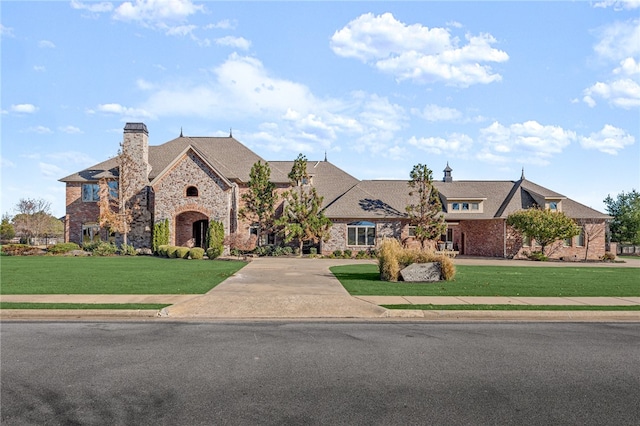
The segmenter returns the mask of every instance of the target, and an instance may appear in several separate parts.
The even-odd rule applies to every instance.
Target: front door
[[[199,220],[193,223],[193,235],[192,235],[194,242],[194,247],[200,247],[205,248],[204,246],[206,242],[206,238],[208,227],[208,220]]]

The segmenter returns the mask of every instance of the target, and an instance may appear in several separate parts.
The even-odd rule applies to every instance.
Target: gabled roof
[[[318,194],[324,197],[323,202],[323,207],[327,206],[346,192],[359,182],[359,180],[327,161],[307,161],[307,172],[312,178],[312,186],[316,188]],[[268,161],[272,171],[271,178],[274,183],[289,183],[288,175],[293,167],[294,161]]]
[[[527,180],[516,181],[473,181],[433,182],[435,188],[439,191],[445,219],[452,220],[468,220],[505,218],[516,211],[539,205],[533,197],[542,194],[547,198],[562,200],[562,211],[568,216],[574,218],[588,218],[607,219],[609,216],[581,204]],[[405,210],[410,201],[408,182],[400,180],[370,180],[360,182],[326,208],[324,213],[330,218],[377,219],[386,218],[406,218]],[[446,211],[447,200],[483,200],[483,213],[458,213]]]
[[[149,146],[149,162],[151,166],[151,171],[149,177],[150,182],[156,177],[190,145],[199,152],[204,159],[208,162],[228,180],[247,182],[251,168],[256,161],[266,161],[232,137],[186,137],[182,136],[158,146]],[[99,179],[96,175],[105,171],[113,169],[112,175],[117,177],[117,163],[115,157],[61,179],[62,182],[78,182],[95,181]]]

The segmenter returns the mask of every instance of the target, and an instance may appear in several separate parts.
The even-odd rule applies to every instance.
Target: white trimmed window
[[[376,230],[374,223],[365,221],[351,222],[347,226],[347,245],[352,246],[371,246],[375,245]]]
[[[576,245],[580,247],[583,247],[585,244],[585,235],[584,228],[581,228],[580,231],[579,235],[577,237],[577,241]]]
[[[99,185],[96,183],[86,183],[82,185],[82,202],[95,202],[99,201]]]

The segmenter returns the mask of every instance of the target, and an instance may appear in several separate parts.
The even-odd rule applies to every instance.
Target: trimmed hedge
[[[170,258],[175,258],[177,257],[177,253],[178,247],[176,246],[168,246],[167,249],[167,257]]]
[[[47,248],[47,252],[55,255],[56,254],[62,254],[67,253],[74,250],[79,250],[80,246],[78,244],[71,242],[67,243],[59,243],[54,245]]]
[[[188,259],[190,249],[187,247],[178,247],[176,251],[176,258],[187,259]]]
[[[196,247],[189,249],[189,257],[192,259],[203,259],[205,251],[203,248]]]

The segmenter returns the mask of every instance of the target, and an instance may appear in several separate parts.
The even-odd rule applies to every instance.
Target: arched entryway
[[[202,213],[195,211],[187,211],[176,216],[175,227],[175,245],[187,247],[204,247],[206,240],[206,235],[209,223],[207,216]]]

